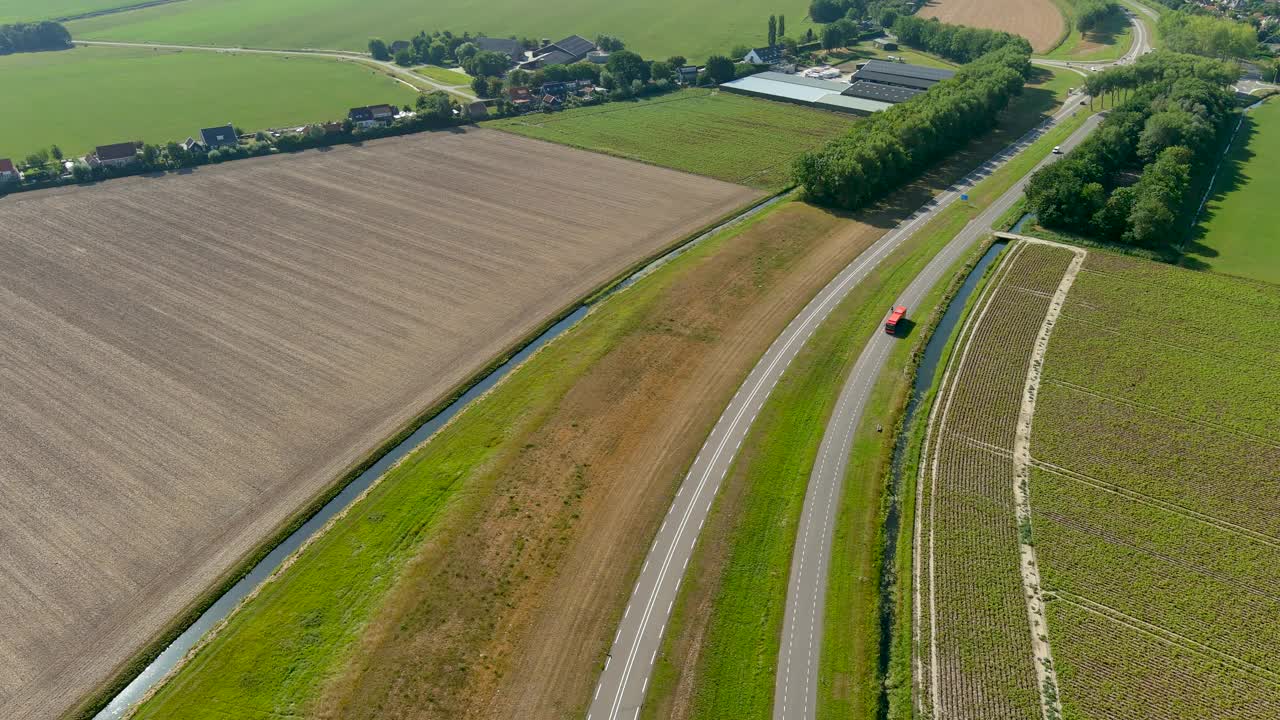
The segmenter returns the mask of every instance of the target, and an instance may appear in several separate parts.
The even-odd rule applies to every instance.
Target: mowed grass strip
[[[98,145],[134,140],[160,144],[198,135],[200,128],[230,123],[247,131],[344,118],[349,107],[373,103],[412,104],[417,94],[403,84],[358,63],[302,56],[279,56],[103,47],[79,47],[67,51],[18,54],[0,57],[0,94],[9,99],[0,118],[0,157],[22,158],[33,151],[56,144],[68,155],[82,155]]]
[[[75,22],[71,29],[77,38],[196,44],[230,47],[321,48],[365,51],[369,38],[408,39],[421,30],[481,33],[493,37],[516,36],[557,40],[574,33],[591,39],[602,33],[622,37],[628,47],[653,60],[679,54],[699,63],[711,54],[725,53],[736,44],[765,45],[768,15],[786,14],[788,35],[799,39],[814,24],[807,20],[808,3],[804,0],[715,0],[693,3],[664,0],[654,3],[605,2],[573,0],[549,3],[532,0],[492,0],[488,3],[456,2],[426,4],[418,0],[184,0],[166,5]]]
[[[468,85],[471,82],[472,78],[464,73],[456,70],[430,65],[426,65],[414,69],[414,72],[441,83],[456,86]]]
[[[1188,253],[1213,271],[1280,284],[1280,242],[1273,231],[1280,226],[1280,204],[1275,200],[1280,190],[1280,102],[1272,99],[1245,115],[1244,122],[1221,168],[1197,232],[1196,240],[1188,248]]]
[[[855,120],[852,116],[704,89],[685,89],[666,95],[565,111],[547,115],[533,114],[488,122],[488,127],[762,188],[782,188],[789,184],[791,165],[795,157],[847,131]]]

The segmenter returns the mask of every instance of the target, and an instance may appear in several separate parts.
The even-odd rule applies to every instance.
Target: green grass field
[[[1124,15],[1117,15],[1109,20],[1104,27],[1097,31],[1086,34],[1072,28],[1067,33],[1062,43],[1043,56],[1056,60],[1090,62],[1104,62],[1118,59],[1130,49],[1133,41],[1133,29]],[[1074,22],[1068,14],[1068,23]]]
[[[1272,282],[1280,284],[1280,238],[1273,229],[1280,227],[1280,202],[1275,201],[1280,189],[1280,102],[1269,100],[1248,115],[1222,166],[1199,227],[1197,240],[1187,249],[1192,257],[1214,271]]]
[[[915,50],[901,45],[897,51],[886,51],[882,50],[869,41],[829,52],[834,60],[839,60],[841,69],[852,70],[852,64],[870,59],[886,59],[890,56],[901,58],[908,63],[931,67],[950,69],[956,69],[958,65],[929,54]]]
[[[73,16],[91,12],[106,10],[136,4],[143,0],[0,0],[0,23],[42,20]]]
[[[1280,466],[1280,324],[1280,287],[1091,250],[1051,336],[1033,423],[1031,497],[1034,536],[1044,587],[1051,596],[1048,621],[1060,680],[1065,717],[1150,719],[1176,717],[1239,719],[1273,716],[1280,703],[1280,675],[1274,669],[1274,650],[1280,641],[1280,502],[1275,469]]]
[[[488,122],[490,127],[738,183],[765,188],[780,188],[789,184],[791,163],[798,155],[844,132],[856,118],[852,116],[704,89],[688,89],[657,97],[570,110],[550,115],[529,115]]]
[[[69,155],[85,153],[97,145],[132,140],[160,143],[194,136],[200,128],[230,122],[247,131],[346,117],[349,107],[377,102],[412,103],[416,94],[406,86],[378,72],[352,62],[293,56],[237,55],[207,52],[79,47],[71,51],[0,56],[0,95],[22,101],[8,103],[0,118],[0,157],[22,158],[37,148],[57,144]]]
[[[471,77],[459,71],[436,66],[426,65],[420,67],[414,68],[414,72],[441,83],[452,85],[468,85],[471,81]]]
[[[621,37],[631,49],[654,59],[680,53],[696,61],[740,43],[764,45],[769,14],[786,14],[788,34],[798,36],[809,26],[805,0],[715,0],[711,2],[605,3],[583,0],[548,3],[531,0],[496,0],[487,4],[454,0],[432,3],[410,0],[186,0],[174,4],[75,22],[70,29],[80,39],[143,41],[239,47],[306,48],[365,50],[369,38],[407,39],[420,30],[482,33],[501,38],[510,35],[558,39],[574,33],[590,38],[602,33]]]

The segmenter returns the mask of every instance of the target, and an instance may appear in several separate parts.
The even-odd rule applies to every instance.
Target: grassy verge
[[[882,50],[870,41],[864,41],[848,47],[829,51],[828,54],[833,62],[841,63],[841,68],[847,70],[853,70],[852,64],[871,59],[887,60],[890,56],[901,58],[908,63],[931,67],[946,69],[956,69],[958,65],[934,55],[926,53],[901,45],[898,50],[890,51]]]
[[[1054,49],[1042,56],[1055,60],[1089,62],[1104,62],[1119,59],[1129,50],[1134,40],[1132,27],[1127,17],[1121,12],[1107,20],[1103,27],[1085,34],[1075,28],[1076,21],[1074,0],[1053,0],[1063,14],[1066,28],[1063,37]]]
[[[414,72],[436,81],[447,85],[460,86],[469,85],[471,81],[471,77],[459,71],[431,65],[425,65],[420,67],[414,68]]]

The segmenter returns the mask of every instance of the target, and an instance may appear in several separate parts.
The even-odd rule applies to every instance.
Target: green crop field
[[[1198,241],[1188,248],[1196,261],[1205,263],[1210,269],[1228,274],[1280,283],[1280,239],[1273,229],[1280,226],[1280,203],[1275,201],[1280,189],[1280,102],[1271,99],[1248,114],[1219,173],[1200,225]]]
[[[1033,535],[1048,603],[1048,620],[1066,716],[1086,720],[1121,717],[1142,720],[1171,717],[1236,719],[1274,717],[1280,709],[1280,675],[1273,656],[1280,640],[1280,474],[1280,324],[1280,287],[1090,251],[1050,339],[1033,425],[1031,493]]]
[[[294,56],[238,55],[208,52],[82,47],[55,53],[16,54],[0,58],[0,96],[22,100],[8,103],[0,117],[0,157],[20,158],[41,147],[57,144],[69,155],[85,153],[97,145],[132,140],[159,143],[184,140],[204,127],[230,122],[247,131],[346,117],[349,107],[377,102],[412,103],[416,94],[406,86],[378,72],[353,62]]]
[[[0,0],[0,23],[53,19],[112,9],[135,4],[143,0]]]
[[[786,14],[788,34],[799,36],[807,26],[807,3],[802,0],[716,0],[710,2],[606,3],[584,0],[549,3],[532,0],[498,0],[486,4],[453,0],[432,3],[410,0],[185,0],[173,4],[79,21],[70,27],[78,39],[143,41],[237,47],[310,48],[364,50],[370,37],[407,39],[419,30],[484,33],[498,38],[511,35],[557,39],[574,33],[590,38],[602,33],[621,37],[631,49],[654,59],[680,53],[696,61],[739,44],[765,44],[768,15]]]
[[[847,130],[855,117],[705,89],[688,89],[654,98],[575,109],[550,115],[531,115],[492,121],[488,126],[537,138],[763,188],[779,188],[789,184],[791,164],[794,158]]]

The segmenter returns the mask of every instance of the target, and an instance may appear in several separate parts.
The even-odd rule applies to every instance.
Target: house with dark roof
[[[135,142],[126,142],[103,146],[99,146],[85,158],[86,163],[92,166],[100,166],[121,167],[136,161],[138,153],[141,147],[141,143]]]
[[[20,179],[18,172],[11,159],[7,158],[0,158],[0,184],[3,184],[16,181]]]
[[[495,52],[509,56],[513,63],[524,61],[525,49],[521,42],[515,39],[505,38],[476,37],[472,41],[480,51]]]
[[[468,118],[472,120],[480,120],[488,117],[488,109],[485,103],[481,101],[474,101],[464,106],[462,109],[463,114]]]
[[[554,65],[571,64],[587,59],[589,55],[597,49],[593,42],[577,35],[573,35],[554,43],[546,44],[530,53],[530,59],[521,64],[520,68],[530,70]]]
[[[393,120],[396,114],[395,107],[385,104],[370,106],[349,109],[348,118],[354,126],[361,128],[368,128],[380,125],[387,125]]]
[[[238,139],[234,127],[228,123],[227,125],[202,129],[200,130],[201,140],[206,147],[211,150],[223,147],[234,146],[238,145]]]
[[[860,81],[926,90],[939,82],[953,77],[956,73],[951,70],[877,60],[869,60],[851,77],[854,82]]]
[[[743,59],[744,62],[759,65],[776,65],[782,63],[784,59],[784,47],[780,45],[767,46],[769,47],[755,48],[749,51]]]
[[[695,66],[684,66],[676,69],[676,82],[682,85],[697,85],[699,73],[699,68]]]

